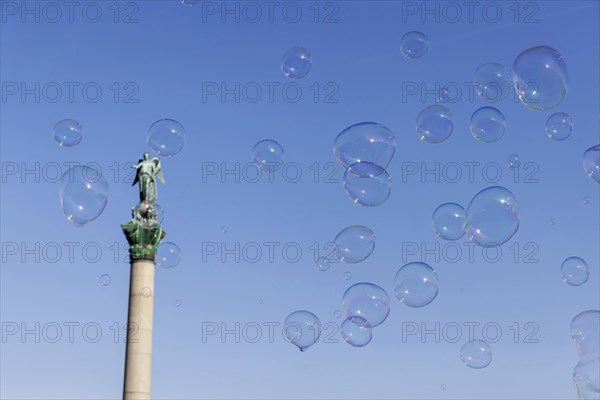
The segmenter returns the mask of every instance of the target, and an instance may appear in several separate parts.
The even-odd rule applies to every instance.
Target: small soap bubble
[[[351,280],[352,279],[352,275],[351,272],[346,271],[343,275],[344,280],[347,281]]]
[[[387,319],[390,309],[390,304],[389,297],[383,288],[370,283],[357,283],[346,290],[343,296],[343,310],[346,317],[351,317],[355,316],[364,317],[371,327],[375,327],[381,324]]]
[[[340,333],[344,342],[354,347],[362,347],[367,345],[372,340],[372,328],[366,319],[358,316],[353,316],[346,319],[342,324],[340,328]]]
[[[441,390],[446,390],[447,386],[444,384],[443,384],[440,386]]]
[[[504,134],[506,127],[506,120],[501,111],[493,107],[486,106],[480,108],[473,113],[471,119],[470,130],[473,137],[478,140],[485,143],[492,143],[501,139]]]
[[[100,276],[100,285],[103,286],[107,286],[111,284],[112,280],[111,276],[107,274],[104,274]]]
[[[389,129],[382,125],[374,122],[363,122],[351,126],[342,131],[334,140],[334,155],[339,163],[346,169],[355,164],[361,162],[367,162],[372,163],[386,170],[394,155],[396,147],[396,143],[394,135]]]
[[[439,206],[434,212],[432,218],[434,232],[436,236],[446,240],[458,240],[465,234],[466,212],[463,207],[455,203],[446,203]]]
[[[181,0],[181,3],[186,6],[191,7],[199,3],[200,3],[201,0]]]
[[[176,301],[175,303],[176,307],[180,307],[182,305],[182,301],[180,300],[176,300]]]
[[[546,123],[546,133],[549,138],[559,141],[565,140],[571,135],[573,127],[571,118],[568,114],[564,113],[553,113],[548,119]]]
[[[284,148],[277,142],[270,139],[266,139],[257,143],[254,147],[252,153],[253,161],[258,168],[265,172],[270,173],[277,171],[283,166],[284,160]]]
[[[373,163],[364,161],[353,164],[346,170],[343,180],[343,186],[348,196],[354,203],[362,206],[371,207],[382,205],[389,198],[391,191],[391,178],[385,169]]]
[[[561,268],[562,275],[563,281],[569,285],[574,286],[578,286],[582,285],[588,281],[589,275],[589,268],[587,263],[582,259],[578,257],[569,257],[562,263]]]
[[[324,257],[319,257],[316,262],[316,266],[319,271],[323,272],[329,270],[331,266],[330,260],[328,258]]]
[[[301,310],[291,313],[286,319],[284,325],[284,330],[285,338],[291,343],[298,347],[299,350],[303,352],[315,343],[319,339],[321,331],[321,325],[317,316],[308,311]]]
[[[582,200],[582,204],[585,205],[589,204],[589,197],[585,196]]]
[[[556,225],[557,224],[557,220],[554,218],[550,218],[550,220],[549,221],[552,226]]]
[[[185,140],[186,132],[183,126],[177,121],[170,119],[163,119],[155,122],[149,127],[147,141],[149,148],[155,152],[158,156],[171,157],[177,155],[183,148],[185,144]]]
[[[281,63],[281,68],[285,76],[291,79],[302,79],[310,72],[312,65],[312,55],[308,50],[302,47],[292,47],[284,53]]]
[[[512,170],[517,169],[519,168],[520,164],[520,156],[517,154],[510,154],[507,158],[508,168]]]
[[[342,312],[339,310],[335,310],[334,313],[335,318],[338,319],[342,317]]]
[[[416,124],[416,131],[420,139],[429,143],[437,144],[442,142],[449,138],[453,131],[454,127],[453,115],[449,108],[440,104],[436,104],[427,107],[422,110],[417,117]]]
[[[583,166],[585,173],[598,183],[600,183],[600,145],[596,145],[586,150],[583,156]]]
[[[178,265],[181,260],[181,252],[179,247],[175,243],[169,242],[164,242],[158,246],[155,258],[157,265],[165,269],[170,269],[174,268]]]
[[[164,219],[164,212],[162,207],[157,203],[147,201],[143,201],[134,207],[134,217],[141,225],[145,227],[149,227],[156,224],[161,224]]]
[[[401,51],[404,56],[409,59],[414,59],[423,57],[428,52],[429,46],[429,41],[426,35],[420,32],[416,31],[412,31],[407,33],[402,37],[401,42]]]
[[[71,119],[66,119],[61,121],[60,121],[54,126],[53,133],[54,140],[60,145],[64,147],[71,147],[75,146],[81,142],[83,134],[83,130],[82,126],[78,121]]]
[[[264,301],[261,297],[258,301],[258,303],[262,305],[263,303],[264,305]]]
[[[148,298],[152,296],[152,289],[148,287],[144,287],[143,289],[142,287],[141,293],[143,297]]]
[[[513,81],[520,101],[527,107],[534,110],[542,111],[554,108],[561,104],[567,93],[568,89],[568,83],[567,68],[564,60],[561,54],[556,50],[548,46],[538,46],[526,50],[517,56],[513,64]]]
[[[338,234],[334,240],[337,256],[342,262],[351,263],[358,263],[368,258],[375,248],[375,235],[372,230],[364,226],[351,226],[344,229]]]
[[[221,232],[223,233],[227,233],[228,231],[228,227],[226,226],[222,226],[221,228]]]
[[[464,344],[461,349],[460,356],[463,364],[471,368],[478,369],[487,367],[492,362],[492,354],[491,349],[488,343],[482,340],[473,340]]]

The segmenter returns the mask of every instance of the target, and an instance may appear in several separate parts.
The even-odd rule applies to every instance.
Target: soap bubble
[[[420,139],[430,143],[436,144],[445,141],[453,132],[454,125],[452,112],[445,106],[438,104],[425,107],[418,115],[416,123],[416,130]]]
[[[291,313],[286,319],[284,325],[284,331],[286,339],[295,345],[303,352],[315,343],[319,339],[321,331],[320,322],[316,315],[308,311],[301,310]]]
[[[596,399],[600,398],[600,310],[588,310],[577,315],[572,321],[570,327],[571,337],[576,345],[580,359],[574,370],[573,379],[578,395],[579,399]]]
[[[373,163],[363,161],[351,165],[346,171],[344,175],[344,189],[353,202],[360,205],[368,207],[374,207],[382,204],[389,198],[391,191],[391,178],[385,169]]]
[[[486,106],[480,108],[473,113],[471,119],[470,130],[473,137],[478,140],[485,143],[492,143],[498,141],[504,134],[506,127],[506,120],[501,111],[493,107]]]
[[[302,79],[310,72],[312,65],[312,55],[307,49],[300,47],[292,47],[284,53],[281,63],[281,68],[285,76],[291,79]]]
[[[340,333],[344,342],[356,347],[362,347],[368,344],[372,338],[372,327],[365,318],[358,316],[353,316],[346,319],[342,324],[340,328]]]
[[[550,218],[549,223],[550,221],[550,224],[554,226],[555,224],[556,226],[557,220],[554,218]]]
[[[471,340],[463,345],[461,349],[460,356],[463,364],[471,368],[478,369],[487,367],[492,362],[492,354],[491,349],[488,343],[482,340]]]
[[[483,246],[500,246],[510,239],[516,232],[519,226],[519,206],[513,194],[505,188],[500,186],[492,186],[481,191],[474,196],[467,210],[466,232],[470,240],[475,242]]]
[[[567,139],[571,135],[572,131],[572,122],[571,118],[568,114],[564,113],[553,113],[548,119],[546,123],[546,132],[549,138],[560,141]]]
[[[329,259],[325,257],[319,257],[316,262],[316,266],[318,270],[323,272],[329,270],[331,266],[331,263]]]
[[[68,169],[63,175],[61,179],[60,198],[63,211],[69,221],[71,221],[75,226],[80,227],[99,217],[105,208],[108,201],[108,184],[104,177],[94,168],[83,166],[76,166]]]
[[[425,306],[431,303],[436,297],[438,293],[439,281],[437,274],[428,264],[420,262],[413,262],[407,264],[400,268],[395,277],[394,282],[394,291],[397,298],[405,305],[416,308]]]
[[[520,156],[517,154],[512,154],[507,157],[508,167],[509,169],[513,170],[519,168],[520,164]]]
[[[107,274],[104,274],[100,276],[100,282],[101,286],[107,286],[111,284],[112,280],[111,276]]]
[[[186,6],[190,7],[196,5],[196,4],[200,3],[201,0],[181,0],[181,3]]]
[[[181,260],[181,252],[179,247],[175,243],[169,242],[164,242],[158,246],[155,259],[157,265],[165,269],[170,269],[174,268],[178,265]]]
[[[148,287],[143,287],[141,291],[142,296],[146,298],[148,298],[152,296],[152,289]]]
[[[520,101],[526,106],[531,109],[541,111],[551,109],[558,106],[562,102],[568,91],[568,76],[565,62],[561,54],[554,49],[548,46],[538,46],[526,50],[519,55],[515,60],[513,66],[513,80]]]
[[[583,156],[583,167],[587,175],[589,176],[597,182],[600,183],[600,145],[596,145],[586,150]]]
[[[370,283],[357,283],[346,290],[343,296],[343,310],[346,317],[360,316],[366,319],[371,327],[376,327],[385,321],[390,311],[390,306],[389,297],[385,290],[378,286]]]
[[[343,314],[342,313],[340,310],[335,310],[334,313],[335,318],[337,319],[341,318]]]
[[[176,301],[175,303],[176,307],[180,307],[182,305],[182,301],[180,300],[176,300]]]
[[[428,51],[429,47],[429,41],[427,37],[423,33],[416,31],[412,31],[407,33],[402,37],[401,42],[401,51],[403,55],[407,58],[412,59],[423,57]]]
[[[154,224],[161,224],[164,219],[164,212],[161,206],[157,203],[146,201],[144,201],[135,206],[134,211],[134,215],[136,219],[140,222],[143,227],[149,227]]]
[[[510,70],[506,66],[496,63],[487,63],[478,67],[474,75],[475,88],[478,95],[485,100],[489,102],[495,102],[499,101],[507,96],[513,86]]]
[[[589,198],[590,197],[586,196],[582,199],[582,204],[585,205],[589,204]]]
[[[375,236],[372,230],[364,226],[351,226],[340,231],[334,240],[336,247],[336,256],[342,261],[348,263],[357,263],[366,259],[373,251],[375,247]]]
[[[443,384],[440,386],[441,390],[446,390],[447,386],[444,384]]]
[[[389,129],[384,126],[374,122],[365,122],[353,125],[347,128],[336,137],[334,143],[334,155],[340,164],[346,169],[352,165],[359,162],[369,162],[386,169],[394,156],[396,145],[394,135]]]
[[[267,139],[259,142],[254,146],[252,154],[255,165],[263,171],[271,173],[277,171],[283,166],[284,160],[284,151],[281,145],[273,140]]]
[[[572,286],[578,286],[582,285],[588,281],[589,275],[589,268],[586,262],[582,259],[578,257],[570,257],[563,261],[561,266],[561,270],[564,282]]]
[[[221,228],[221,232],[223,233],[227,233],[228,231],[228,227],[226,226],[222,226]]]
[[[446,203],[439,206],[434,212],[432,218],[434,232],[436,236],[446,240],[458,240],[465,234],[466,213],[463,207],[455,203]]]
[[[351,280],[352,278],[352,274],[348,271],[346,271],[343,275],[344,280],[347,281]]]
[[[82,139],[83,131],[82,125],[78,121],[71,119],[66,119],[60,121],[54,126],[53,133],[54,140],[60,145],[66,147],[72,147],[80,143]]]
[[[147,142],[150,149],[151,149],[159,156],[171,157],[176,155],[183,149],[185,142],[185,137],[186,133],[184,127],[177,121],[170,119],[162,119],[153,123],[149,128]]]
[[[261,297],[258,301],[258,303],[262,305],[263,303],[264,305],[264,301]]]

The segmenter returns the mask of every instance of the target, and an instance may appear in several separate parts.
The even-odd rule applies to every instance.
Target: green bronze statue
[[[147,151],[136,165],[131,166],[137,170],[135,179],[132,185],[139,183],[140,202],[147,201],[151,203],[155,203],[157,199],[157,187],[155,177],[165,185],[164,177],[163,179],[161,164],[159,159],[155,157],[150,160],[150,155]]]

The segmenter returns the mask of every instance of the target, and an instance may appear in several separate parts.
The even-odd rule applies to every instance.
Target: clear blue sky
[[[599,2],[551,1],[478,3],[471,16],[464,5],[459,17],[441,1],[424,3],[441,17],[410,8],[422,2],[362,1],[276,3],[271,19],[266,5],[255,23],[256,10],[239,2],[240,21],[225,13],[221,1],[186,7],[175,1],[99,2],[74,8],[71,22],[65,5],[60,16],[44,2],[2,2],[0,46],[2,93],[0,131],[2,160],[0,307],[3,333],[40,324],[40,344],[33,335],[6,335],[1,344],[0,373],[2,398],[120,398],[125,347],[122,341],[127,309],[129,274],[120,224],[128,219],[138,193],[126,180],[127,163],[137,161],[145,150],[147,129],[154,120],[173,117],[187,128],[187,145],[177,157],[162,160],[166,185],[159,184],[158,202],[164,207],[167,238],[182,249],[182,263],[173,270],[157,269],[155,293],[153,396],[157,398],[228,398],[565,399],[577,397],[570,378],[579,358],[569,335],[569,321],[581,311],[599,308],[599,185],[584,174],[580,163],[584,150],[599,143]],[[520,51],[545,43],[563,54],[570,72],[569,94],[559,108],[539,113],[508,98],[495,105],[507,116],[507,131],[500,141],[490,144],[476,142],[469,133],[469,117],[486,102],[469,98],[466,84],[481,63],[497,62],[510,66]],[[410,309],[393,298],[389,319],[374,330],[373,342],[360,350],[341,342],[334,313],[347,286],[361,281],[379,284],[393,297],[393,277],[406,261],[426,261],[439,273],[440,291],[435,301],[423,309]],[[470,261],[464,238],[455,245],[437,241],[431,229],[431,213],[444,201],[467,205],[474,193],[498,183],[513,191],[521,206],[521,226],[496,263],[486,261],[479,247]],[[332,144],[336,135],[351,124],[375,120],[395,133],[398,150],[388,170],[393,182],[391,198],[378,208],[359,208],[348,199],[341,186],[343,170],[332,168]],[[68,222],[61,211],[55,174],[71,162],[96,162],[110,183],[108,205],[100,217],[81,230]],[[431,88],[455,81],[465,89],[456,103],[448,104],[455,117],[455,132],[446,142],[434,145],[419,141],[414,126],[418,111],[433,102],[434,96],[403,96],[403,87],[415,84]],[[349,225],[367,225],[377,234],[376,249],[366,261],[353,265],[336,264],[327,272],[316,271],[312,245],[324,246]],[[339,343],[318,343],[303,354],[281,338],[281,326],[288,313],[308,309],[329,327],[322,333]],[[503,329],[501,339],[491,344],[494,358],[489,368],[474,371],[462,365],[458,354],[473,322],[477,339],[486,325]],[[266,137],[278,141],[285,149],[289,175],[252,182],[251,148]],[[280,71],[280,56],[292,46],[304,46],[314,54],[312,72],[292,86]],[[83,141],[74,148],[61,148],[52,140],[52,126],[64,118],[78,119],[84,127]],[[579,288],[562,283],[559,264],[570,255],[584,258],[590,266],[590,280]],[[423,31],[431,40],[428,55],[409,61],[400,52],[400,38],[410,30]],[[557,110],[572,115],[574,134],[564,142],[551,141],[545,134],[545,120]],[[216,334],[202,339],[208,325],[233,330],[237,321],[252,340],[258,323],[264,335],[255,343]],[[433,169],[436,165],[448,175],[437,183],[434,176],[407,175],[410,168]],[[517,180],[506,167],[506,157],[518,152],[523,163]],[[239,243],[240,262],[220,250],[217,255],[206,254],[212,243],[232,249]],[[433,334],[402,337],[409,328],[422,325],[443,335],[438,344]],[[239,81],[241,97],[212,95],[206,90],[223,85],[232,90]],[[406,255],[411,243],[440,255]],[[443,339],[453,335],[458,324],[464,336],[455,344]],[[112,284],[101,288],[98,277],[106,273],[112,276]],[[241,179],[220,172],[240,166]],[[268,323],[280,323],[270,344]],[[62,328],[62,336],[52,344],[56,323]],[[94,326],[102,329],[102,337],[93,344]],[[289,262],[298,247],[303,251],[298,262]],[[303,95],[298,102],[289,101],[299,87]],[[502,177],[494,183],[495,165],[501,166]],[[451,183],[457,164],[463,177]],[[269,259],[269,242],[275,242],[273,261]],[[24,4],[38,14],[22,15]],[[342,279],[346,270],[354,275],[349,282]],[[69,342],[69,323],[74,328],[73,342]],[[253,263],[257,245],[263,254]],[[122,340],[114,343],[115,325]],[[97,87],[103,95],[93,103]],[[292,24],[297,8],[303,14]],[[292,183],[297,168],[303,175]],[[463,253],[452,263],[457,248]],[[218,174],[206,175],[216,165]]]

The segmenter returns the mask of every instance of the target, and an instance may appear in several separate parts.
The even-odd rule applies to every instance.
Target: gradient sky
[[[75,7],[71,23],[67,7],[60,18],[43,2],[3,2],[0,42],[2,94],[0,130],[2,160],[0,306],[3,335],[10,327],[45,328],[46,337],[6,335],[0,344],[0,397],[8,399],[108,399],[121,397],[124,359],[123,327],[126,322],[129,280],[126,243],[120,228],[137,199],[137,189],[130,186],[129,165],[146,151],[147,128],[157,119],[176,118],[187,130],[186,146],[178,156],[162,160],[166,185],[158,184],[158,202],[164,207],[166,238],[181,247],[182,261],[174,270],[157,269],[155,288],[153,397],[185,399],[213,398],[576,399],[571,376],[579,357],[569,334],[570,319],[584,310],[599,308],[600,193],[598,184],[586,176],[580,164],[584,150],[599,143],[599,2],[555,1],[478,3],[471,21],[466,7],[456,23],[441,2],[348,1],[276,3],[271,22],[266,7],[256,23],[246,3],[204,2],[189,8],[176,1],[99,2]],[[488,103],[465,92],[450,106],[455,118],[455,132],[446,142],[434,145],[419,141],[414,127],[417,112],[434,101],[434,96],[402,96],[406,84],[468,83],[479,64],[495,61],[510,66],[521,51],[545,43],[563,54],[570,72],[569,94],[557,109],[535,112],[508,98],[496,104],[507,117],[507,134],[493,145],[475,141],[468,130],[471,113]],[[445,201],[465,205],[480,189],[501,184],[516,194],[521,210],[521,225],[496,262],[487,262],[479,247],[470,261],[464,237],[455,244],[438,241],[431,230],[431,213]],[[362,209],[347,198],[341,186],[343,170],[333,166],[332,144],[336,135],[351,124],[373,120],[390,128],[397,137],[396,155],[388,169],[393,181],[392,196],[380,207]],[[392,296],[389,319],[374,330],[372,343],[360,349],[341,342],[334,315],[348,286],[358,282],[377,283]],[[103,215],[83,228],[74,228],[61,211],[56,173],[66,171],[69,162],[97,163],[109,183],[110,198]],[[313,244],[323,249],[341,229],[351,225],[367,225],[377,234],[376,250],[366,261],[353,265],[335,264],[327,273],[315,270]],[[439,273],[440,291],[434,302],[420,310],[406,307],[393,297],[393,276],[406,261],[426,261]],[[295,184],[280,174],[252,183],[251,148],[264,138],[276,139],[303,174]],[[282,338],[281,327],[289,312],[308,309],[328,326],[320,341],[303,354]],[[493,362],[482,371],[462,366],[459,355],[471,322],[480,324],[474,334],[480,339],[485,323],[501,327],[503,335],[492,346]],[[302,99],[289,102],[281,89],[290,82],[280,71],[281,54],[299,44],[313,52],[313,70],[289,90],[302,89]],[[51,136],[53,124],[67,117],[80,121],[85,129],[82,142],[74,148],[60,147]],[[479,162],[471,182],[465,166],[458,182],[406,174],[407,167],[433,168]],[[462,339],[455,343],[417,335],[402,339],[407,326],[415,323],[435,331],[436,323],[462,325]],[[561,282],[560,263],[573,255],[584,258],[590,266],[590,280],[579,288]],[[427,56],[411,61],[400,54],[400,38],[411,29],[424,32],[431,42]],[[572,115],[574,134],[564,142],[553,141],[545,135],[545,120],[556,110]],[[230,328],[261,325],[263,335],[256,343],[218,335],[203,337],[207,325]],[[212,242],[230,249],[258,243],[264,252],[257,262],[203,252]],[[209,96],[203,89],[216,83],[233,89],[238,81],[241,88],[265,87],[260,100],[251,103],[252,94]],[[519,153],[523,165],[517,180],[505,164],[508,154]],[[501,165],[502,176],[496,183],[482,173],[483,165]],[[236,3],[242,14],[237,22],[234,15],[211,15],[211,7],[235,9]],[[284,246],[303,250],[299,262],[293,262],[281,252]],[[439,15],[405,12],[414,4],[440,10]],[[54,86],[75,85],[72,102],[66,89],[54,103]],[[436,254],[407,255],[405,249],[413,243]],[[62,327],[62,337],[52,344],[53,331],[54,322]],[[98,278],[105,273],[112,276],[112,284],[102,288]],[[39,22],[34,14],[21,15],[22,7],[39,8]],[[278,323],[272,344],[268,337],[268,323]],[[102,97],[92,103],[93,87],[101,87]],[[265,243],[278,243],[271,261]],[[93,344],[94,326],[100,326],[103,336]],[[503,12],[496,23],[489,20],[497,6]],[[73,342],[68,339],[68,323],[75,323]],[[303,12],[297,23],[289,22],[297,8]],[[65,243],[77,243],[71,260]],[[457,248],[463,250],[456,263],[449,259]],[[21,97],[22,84],[35,92]],[[205,174],[214,165],[220,169],[217,175]],[[238,167],[240,175],[219,173]],[[271,102],[265,88],[276,87]],[[354,275],[349,282],[342,279],[346,270]],[[103,14],[92,24],[97,6]],[[85,338],[81,329],[92,325]]]

